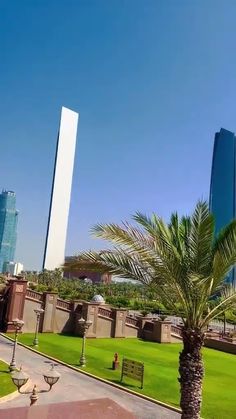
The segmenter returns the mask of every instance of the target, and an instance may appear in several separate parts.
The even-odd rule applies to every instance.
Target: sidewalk
[[[42,405],[61,402],[87,400],[103,398],[108,398],[119,404],[122,407],[133,413],[137,419],[165,419],[169,418],[174,419],[180,418],[180,414],[141,398],[130,394],[97,380],[74,371],[67,367],[59,364],[56,368],[61,375],[59,382],[55,386],[49,393],[40,394],[37,404]],[[36,384],[39,389],[47,389],[48,387],[44,380],[42,375],[44,371],[50,368],[51,361],[46,357],[37,354],[18,345],[16,356],[17,366],[23,365],[23,369],[30,377],[32,384]],[[12,351],[12,342],[0,335],[0,358],[7,363],[10,363]],[[20,395],[11,400],[0,404],[0,409],[29,405],[29,395]]]

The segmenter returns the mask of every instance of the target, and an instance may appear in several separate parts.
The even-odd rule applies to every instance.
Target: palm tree
[[[113,249],[98,253],[93,251],[81,253],[70,262],[69,266],[65,264],[65,269],[91,269],[103,272],[109,272],[124,278],[134,279],[139,281],[148,287],[155,288],[163,304],[169,309],[177,314],[181,313],[183,324],[182,332],[183,342],[183,348],[179,357],[180,404],[183,419],[199,419],[202,399],[202,382],[204,374],[204,368],[201,351],[207,326],[211,320],[233,306],[236,300],[236,289],[226,283],[225,278],[236,262],[236,221],[233,221],[216,236],[214,226],[214,217],[209,211],[207,203],[199,201],[191,217],[179,218],[176,213],[172,214],[169,225],[165,223],[162,219],[155,215],[150,218],[140,213],[136,213],[133,218],[139,226],[134,227],[128,223],[97,225],[93,228],[93,233],[98,237],[110,241],[114,245]],[[217,303],[212,307],[211,300],[218,295]]]

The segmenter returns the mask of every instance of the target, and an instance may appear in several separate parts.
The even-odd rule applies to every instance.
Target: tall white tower
[[[60,124],[57,145],[54,170],[50,206],[44,256],[43,265],[43,269],[52,270],[59,267],[64,263],[66,239],[70,201],[75,151],[76,143],[77,129],[79,114],[67,108],[62,107]]]

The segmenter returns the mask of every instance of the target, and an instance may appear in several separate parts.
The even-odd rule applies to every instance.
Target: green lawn
[[[178,355],[181,348],[181,344],[159,344],[132,338],[128,339],[87,339],[86,346],[87,366],[85,370],[96,375],[117,383],[120,381],[120,371],[113,371],[111,367],[114,354],[117,351],[121,362],[123,356],[145,363],[145,369],[144,386],[143,390],[138,389],[139,383],[130,379],[125,379],[126,386],[136,391],[142,392],[147,395],[178,407],[179,397],[179,387],[177,379],[178,375]],[[202,416],[206,419],[232,419],[236,417],[236,400],[235,393],[236,371],[236,359],[235,355],[228,354],[207,348],[203,349],[206,372],[204,383],[204,387]],[[62,360],[73,365],[78,365],[81,346],[81,339],[76,337],[46,333],[38,335],[40,343],[38,350]],[[33,339],[33,334],[21,334],[20,341],[30,346]]]
[[[12,382],[11,375],[10,376],[8,365],[1,361],[0,362],[0,397],[6,396],[8,394],[14,392],[12,391],[16,391],[16,387],[15,386]]]

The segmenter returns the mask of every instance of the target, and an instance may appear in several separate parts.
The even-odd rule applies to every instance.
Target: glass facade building
[[[4,264],[14,260],[15,251],[17,234],[17,230],[18,212],[16,209],[16,197],[15,193],[11,191],[5,191],[4,189],[0,195],[0,272],[3,272],[4,268]]]
[[[216,133],[214,144],[211,176],[210,197],[209,203],[211,212],[215,215],[215,230],[216,234],[225,226],[236,217],[236,169],[235,165],[236,161],[236,136],[231,132],[221,128],[220,132]],[[235,267],[226,279],[228,281],[236,283]]]

